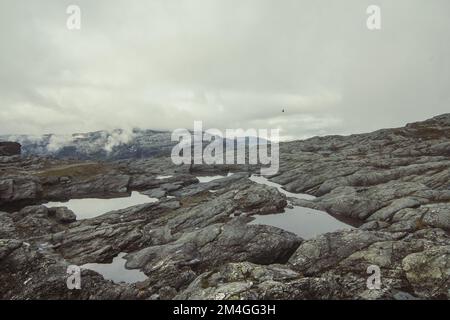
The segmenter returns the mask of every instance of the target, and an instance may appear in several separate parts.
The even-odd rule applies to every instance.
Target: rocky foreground
[[[403,128],[381,130],[362,135],[321,137],[280,144],[280,173],[270,178],[290,192],[316,195],[314,200],[290,199],[297,205],[318,209],[351,221],[358,228],[324,234],[305,241],[292,233],[270,226],[249,224],[255,214],[282,213],[287,204],[286,196],[275,188],[255,183],[248,179],[253,169],[242,167],[175,167],[167,157],[109,162],[92,162],[14,155],[0,156],[0,298],[5,299],[416,299],[450,299],[450,113],[426,121],[410,124]],[[156,202],[107,213],[95,218],[77,221],[75,214],[66,208],[47,208],[41,203],[88,197],[115,197],[128,194],[132,191],[139,191],[160,200]],[[69,290],[66,285],[67,266],[109,262],[121,252],[126,252],[127,268],[142,270],[149,279],[135,284],[113,283],[92,270],[82,270],[82,290]],[[377,265],[381,271],[381,288],[373,290],[367,288],[367,267]],[[196,177],[201,173],[216,174],[233,170],[235,175],[201,184]],[[170,176],[159,180],[159,175]]]

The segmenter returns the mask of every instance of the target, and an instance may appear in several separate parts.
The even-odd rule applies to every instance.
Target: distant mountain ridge
[[[170,155],[172,148],[179,142],[171,141],[171,132],[146,129],[135,129],[129,130],[116,129],[109,131],[105,130],[85,133],[78,133],[66,135],[48,134],[39,136],[33,135],[0,135],[0,141],[8,141],[17,142],[22,145],[22,155],[50,156],[61,159],[68,158],[83,160],[109,160],[136,159]],[[450,113],[439,115],[427,120],[410,123],[403,127],[382,129],[370,133],[354,134],[347,136],[334,135],[313,137],[305,140],[283,142],[282,145],[289,146],[301,143],[303,151],[310,152],[325,150],[331,151],[344,147],[349,147],[358,145],[361,150],[369,147],[360,141],[367,139],[376,140],[382,139],[386,135],[393,139],[414,138],[419,140],[446,137],[450,137],[449,125],[450,121]],[[237,138],[237,144],[245,143],[249,145],[256,145],[258,142],[256,137]],[[437,148],[449,149],[447,144],[434,146],[433,150]]]
[[[145,158],[170,155],[172,148],[179,142],[171,140],[171,132],[167,131],[159,131],[147,129],[135,129],[131,130],[117,129],[109,131],[104,130],[85,133],[79,133],[64,135],[55,134],[35,135],[4,135],[0,136],[0,141],[13,141],[22,144],[22,155],[52,156],[58,158],[70,158],[84,160],[113,160]],[[238,144],[247,143],[250,145],[257,145],[257,137],[243,137],[236,139]]]

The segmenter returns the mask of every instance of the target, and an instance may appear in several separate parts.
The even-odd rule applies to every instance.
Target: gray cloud
[[[191,128],[194,120],[204,120],[204,127],[231,128],[281,128],[284,138],[300,138],[316,135],[360,132],[394,126],[448,112],[450,100],[450,43],[449,2],[445,0],[349,1],[252,0],[236,1],[215,0],[91,1],[50,1],[3,0],[0,5],[0,134],[17,133],[69,133],[104,129],[137,127],[158,129]],[[369,4],[379,4],[382,10],[382,31],[371,32],[365,27],[366,9]],[[82,28],[79,32],[66,30],[66,7],[73,2],[82,9]]]

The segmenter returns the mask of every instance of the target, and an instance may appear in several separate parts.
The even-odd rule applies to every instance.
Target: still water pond
[[[199,176],[195,177],[199,180],[199,183],[204,183],[211,182],[211,181],[227,177],[233,175],[233,173],[228,173],[227,175],[223,175],[205,176]]]
[[[305,239],[308,239],[323,233],[331,232],[344,229],[352,229],[353,227],[345,223],[338,220],[332,216],[325,212],[298,206],[293,206],[293,208],[286,208],[284,213],[264,215],[254,215],[255,219],[250,224],[261,224],[274,226],[294,233]],[[316,197],[305,194],[298,194],[289,192],[283,189],[281,185],[272,182],[261,176],[253,176],[249,178],[254,182],[275,187],[282,193],[283,193],[288,197],[310,200],[314,199]]]
[[[93,218],[105,213],[116,210],[123,209],[133,206],[148,203],[155,202],[159,199],[149,197],[138,192],[132,192],[130,196],[110,199],[89,198],[79,199],[72,199],[66,202],[49,202],[44,205],[48,207],[66,207],[73,211],[77,215],[77,220],[84,219]]]
[[[121,253],[115,257],[111,263],[107,264],[93,263],[89,263],[81,266],[81,268],[88,269],[95,271],[102,275],[106,280],[111,280],[116,283],[124,282],[129,283],[134,283],[146,280],[147,276],[142,272],[134,269],[130,270],[125,268],[126,261],[123,257],[127,254],[125,253]]]

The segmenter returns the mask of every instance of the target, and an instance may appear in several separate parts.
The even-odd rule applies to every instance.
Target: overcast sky
[[[450,111],[450,0],[350,0],[345,1],[305,0],[112,0],[60,1],[0,0],[0,134],[29,134],[82,132],[103,129],[139,127],[157,129],[191,128],[195,120],[203,120],[206,128],[281,128],[284,138],[301,138],[314,135],[357,133],[396,126]],[[381,6],[382,30],[371,31],[366,28],[366,9],[371,3]],[[81,7],[81,30],[68,30],[66,9],[72,3]]]

